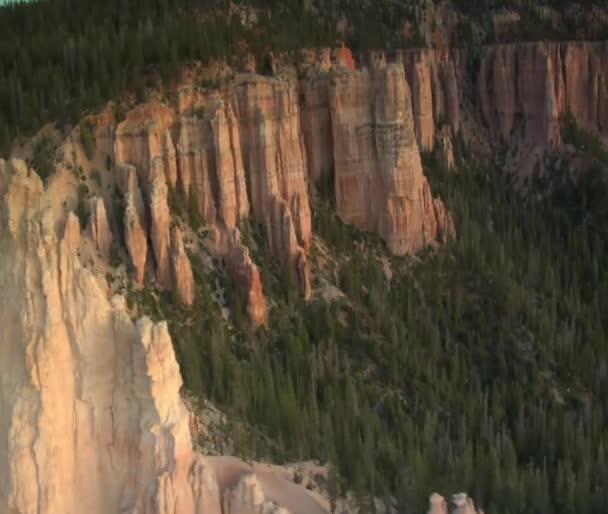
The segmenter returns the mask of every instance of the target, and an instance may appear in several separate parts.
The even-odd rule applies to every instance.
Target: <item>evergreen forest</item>
[[[107,99],[118,99],[133,91],[140,100],[148,88],[158,87],[159,81],[168,88],[179,76],[180,66],[195,61],[207,62],[213,58],[222,58],[230,62],[240,58],[245,50],[260,56],[270,51],[279,52],[309,47],[332,46],[344,40],[354,51],[430,46],[419,30],[424,20],[423,0],[248,0],[244,2],[228,2],[224,0],[42,0],[34,2],[19,2],[0,7],[0,153],[7,153],[11,140],[20,135],[30,135],[50,120],[61,125],[76,123],[83,112],[98,109]],[[556,28],[539,17],[533,1],[499,0],[455,0],[455,5],[464,14],[451,45],[466,46],[491,43],[497,40],[490,27],[484,27],[489,9],[516,8],[522,12],[522,27],[508,35],[509,40],[570,39],[608,39],[608,23],[596,34],[586,25],[582,14]],[[595,6],[594,0],[579,0],[576,5],[583,14]],[[570,4],[567,0],[551,0],[547,5],[559,10]],[[339,20],[346,18],[351,29],[345,34],[338,32]],[[247,21],[247,7],[255,7],[255,23]],[[408,38],[404,36],[403,25],[409,21],[414,29]]]

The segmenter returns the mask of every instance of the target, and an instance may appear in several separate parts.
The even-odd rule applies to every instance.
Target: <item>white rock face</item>
[[[79,262],[78,249],[82,236],[77,218],[71,213],[63,220],[56,220],[52,205],[63,200],[45,193],[40,178],[22,162],[0,163],[0,328],[0,514],[222,514],[222,502],[230,507],[223,514],[251,514],[265,512],[287,512],[267,503],[262,484],[244,462],[227,481],[217,479],[218,461],[213,465],[193,451],[189,426],[189,413],[180,398],[181,376],[166,323],[155,324],[145,317],[134,324],[129,317],[122,296],[109,299],[96,278]]]

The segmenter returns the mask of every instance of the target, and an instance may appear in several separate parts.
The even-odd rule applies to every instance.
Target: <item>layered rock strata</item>
[[[396,254],[414,252],[453,233],[451,220],[439,200],[434,200],[421,168],[412,111],[412,100],[403,69],[394,66],[372,78],[357,70],[348,49],[335,52],[334,63],[310,68],[318,80],[299,81],[293,76],[265,77],[253,74],[238,75],[224,90],[203,90],[187,84],[180,87],[174,107],[152,100],[128,112],[125,120],[115,126],[113,146],[107,144],[108,122],[103,116],[97,130],[105,148],[112,146],[125,206],[125,241],[138,285],[142,285],[150,247],[158,285],[167,289],[180,287],[171,283],[171,256],[173,251],[169,228],[171,215],[181,213],[189,218],[196,217],[214,230],[209,246],[217,254],[227,259],[254,326],[266,320],[266,306],[257,268],[240,240],[238,228],[250,217],[264,229],[269,249],[307,299],[312,293],[308,255],[312,238],[309,181],[316,182],[335,168],[339,215],[362,229],[379,232]],[[352,157],[357,151],[368,153]]]
[[[386,240],[390,249],[397,254],[411,253],[439,239],[450,236],[451,232],[441,233],[439,229],[449,226],[451,222],[439,218],[447,215],[440,202],[434,201],[427,181],[423,173],[415,132],[410,90],[402,66],[394,64],[375,71],[373,79],[365,72],[345,72],[334,78],[330,94],[330,102],[333,132],[337,210],[344,220],[366,230],[377,232]]]

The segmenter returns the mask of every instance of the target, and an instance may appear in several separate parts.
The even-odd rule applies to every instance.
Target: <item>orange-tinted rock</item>
[[[349,69],[354,70],[356,69],[356,64],[352,54],[351,50],[343,44],[336,52],[336,60],[340,65],[344,66]]]
[[[332,126],[329,104],[329,74],[316,71],[310,73],[308,78],[301,85],[301,125],[305,143],[309,176],[316,184],[323,174],[328,174],[334,169]]]
[[[125,242],[130,259],[135,271],[135,282],[138,287],[143,286],[148,246],[146,232],[141,218],[139,212],[134,195],[129,195],[126,199],[126,208],[124,214],[124,218]]]
[[[185,117],[180,119],[180,135],[178,145],[179,177],[180,189],[189,203],[197,206],[199,215],[204,218],[207,223],[212,224],[216,222],[218,207],[216,203],[213,185],[217,183],[215,175],[215,157],[211,127],[208,120],[195,117]]]
[[[481,60],[479,83],[479,94],[483,115],[489,125],[491,133],[496,140],[507,141],[513,136],[514,130],[520,130],[522,139],[526,144],[553,147],[559,143],[559,113],[555,87],[553,57],[544,44],[518,46],[512,45],[489,47]]]
[[[411,85],[411,95],[413,107],[413,113],[416,136],[420,148],[424,150],[428,150],[433,148],[435,128],[434,119],[432,84],[431,84],[432,70],[426,59],[415,60],[413,67]],[[427,56],[423,53],[421,57]]]
[[[216,174],[218,186],[218,207],[220,220],[224,222],[228,227],[235,227],[240,220],[247,217],[249,212],[249,204],[247,193],[245,175],[241,153],[237,122],[231,107],[226,110],[222,102],[216,108],[211,121],[213,136],[213,145],[215,153]]]
[[[161,288],[171,289],[170,248],[170,225],[171,221],[168,203],[168,192],[162,162],[162,158],[158,157],[151,162],[150,179],[150,189],[148,197],[149,207],[151,219],[150,234],[155,256],[158,282]]]
[[[178,227],[173,227],[171,235],[171,253],[172,285],[178,301],[183,305],[188,307],[193,304],[195,295],[195,289],[194,278],[191,266],[190,261],[185,251],[182,233]]]
[[[144,187],[148,187],[148,182],[151,162],[156,158],[160,158],[167,183],[171,184],[175,183],[176,171],[176,164],[170,161],[170,155],[175,152],[171,138],[171,130],[174,124],[175,112],[168,106],[156,100],[139,105],[127,113],[126,119],[119,124],[116,130],[114,149],[116,162],[120,164],[127,163],[135,166],[139,175],[139,179]]]
[[[455,164],[454,150],[453,146],[451,126],[445,125],[437,134],[437,146],[440,161],[445,168],[449,170],[453,168]]]
[[[433,200],[429,185],[423,173],[415,132],[410,91],[401,65],[392,64],[374,72],[373,84],[367,73],[340,72],[334,76],[330,97],[332,113],[336,182],[336,202],[339,213],[344,220],[363,229],[377,232],[386,240],[391,250],[398,254],[414,252],[438,239],[439,233],[436,204],[442,204]]]
[[[433,205],[437,222],[437,239],[441,242],[446,242],[456,236],[456,229],[453,218],[451,214],[440,199],[437,198],[433,200]]]
[[[297,84],[294,80],[256,77],[237,85],[235,113],[240,123],[241,146],[244,165],[249,175],[251,196],[250,201],[254,216],[259,223],[267,223],[274,205],[273,197],[282,198],[292,213],[298,244],[307,249],[311,239],[311,220],[306,176],[307,172],[303,139],[301,134]]]
[[[112,243],[112,234],[109,225],[104,202],[102,198],[94,198],[91,203],[91,215],[89,219],[89,228],[91,237],[95,244],[96,248],[103,259],[107,261],[108,260]]]
[[[264,296],[259,270],[249,255],[249,250],[240,242],[240,232],[236,229],[232,229],[229,235],[229,242],[230,248],[228,252],[227,259],[228,268],[229,272],[237,284],[239,291],[245,303],[249,321],[254,327],[258,327],[267,323],[267,318],[268,314],[266,300]]]
[[[447,50],[408,50],[396,53],[395,61],[403,63],[411,90],[415,126],[419,146],[424,149],[433,149],[434,128],[448,123],[457,133],[460,129],[461,118],[459,92],[459,81],[456,75],[456,67],[453,56]]]

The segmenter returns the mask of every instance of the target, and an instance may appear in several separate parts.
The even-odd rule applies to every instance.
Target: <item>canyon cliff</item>
[[[184,304],[192,304],[190,289],[179,291],[181,284],[172,283],[171,255],[181,254],[184,265],[188,256],[175,247],[170,234],[171,216],[186,217],[192,225],[202,223],[210,229],[207,246],[227,263],[254,326],[266,324],[267,308],[257,268],[241,236],[241,229],[250,220],[262,228],[271,254],[306,299],[312,296],[311,273],[308,257],[312,242],[311,191],[324,175],[335,172],[335,198],[339,215],[348,223],[379,234],[395,254],[405,255],[454,236],[454,223],[440,199],[434,198],[423,172],[417,139],[418,125],[411,106],[413,98],[402,65],[379,66],[372,74],[356,68],[351,52],[344,48],[335,52],[321,51],[308,57],[309,74],[298,80],[295,68],[283,66],[273,78],[246,72],[224,81],[217,89],[200,88],[192,77],[179,86],[171,103],[153,99],[134,108],[120,121],[112,106],[87,120],[95,135],[97,157],[113,163],[114,181],[122,196],[123,213],[112,213],[113,219],[123,219],[124,244],[128,250],[136,286],[143,287],[146,268],[151,266],[159,288],[174,289]],[[106,195],[106,206],[113,200]]]
[[[146,266],[151,266],[158,285],[167,290],[178,286],[172,283],[170,218],[180,213],[211,228],[208,246],[228,263],[254,327],[266,323],[267,309],[256,263],[245,249],[240,230],[249,219],[263,228],[269,251],[306,298],[312,295],[309,255],[312,237],[311,192],[320,181],[333,181],[332,200],[344,222],[380,235],[394,254],[404,255],[453,237],[457,229],[440,199],[434,197],[422,168],[421,153],[438,150],[440,161],[449,169],[455,165],[455,137],[483,149],[504,143],[512,149],[506,164],[522,178],[544,171],[544,157],[561,144],[560,119],[570,113],[579,124],[606,136],[608,129],[607,43],[541,43],[486,46],[478,50],[436,49],[373,52],[358,56],[358,65],[348,49],[299,52],[296,67],[290,54],[272,60],[273,77],[250,72],[224,76],[215,88],[199,87],[195,73],[189,75],[166,103],[156,98],[134,108],[120,122],[112,108],[92,118],[98,153],[113,161],[124,200],[124,235],[138,287],[143,285]],[[247,69],[255,69],[255,61],[248,62]]]
[[[0,242],[4,258],[0,262],[0,323],[3,328],[0,350],[0,514],[130,513],[135,514],[329,514],[329,499],[296,483],[289,469],[263,464],[248,464],[232,457],[205,457],[194,448],[190,413],[180,397],[182,380],[166,322],[154,323],[146,317],[133,322],[123,296],[109,296],[105,277],[83,265],[90,245],[99,240],[102,208],[98,201],[90,232],[82,231],[78,217],[65,208],[63,199],[70,183],[70,172],[58,170],[45,187],[35,171],[19,160],[0,161]],[[188,304],[192,298],[192,279],[180,229],[174,227],[171,233],[171,268],[181,302]],[[341,502],[346,512],[358,512],[357,507]],[[469,514],[475,510],[453,510]]]
[[[23,160],[0,161],[0,327],[0,514],[136,513],[140,514],[327,513],[328,506],[306,490],[255,465],[204,457],[195,450],[189,426],[190,415],[179,395],[182,382],[167,325],[144,318],[134,322],[123,296],[113,294],[104,272],[111,270],[114,253],[125,256],[134,288],[154,285],[171,292],[186,309],[197,302],[190,243],[201,240],[215,257],[222,259],[243,300],[250,323],[256,328],[268,323],[271,303],[265,298],[260,271],[245,231],[248,223],[260,226],[270,253],[306,300],[313,296],[310,256],[313,248],[312,212],[319,182],[331,178],[331,199],[343,221],[382,237],[393,254],[406,255],[456,236],[454,221],[441,200],[433,195],[422,165],[422,155],[438,145],[445,168],[453,168],[455,136],[483,146],[509,143],[515,150],[512,167],[524,176],[543,165],[542,157],[561,143],[560,117],[570,112],[580,125],[608,136],[608,46],[604,43],[539,43],[483,47],[477,55],[460,49],[371,53],[354,60],[347,50],[310,52],[298,71],[277,61],[275,77],[241,73],[210,89],[187,80],[165,101],[154,98],[120,115],[113,106],[87,119],[95,138],[95,153],[85,172],[109,163],[90,198],[79,198],[78,179],[73,179],[81,154],[78,129],[63,143],[64,157],[45,184]],[[467,496],[453,497],[454,513],[474,513],[476,508]],[[437,495],[431,498],[430,513],[447,513],[447,502]],[[75,215],[80,199],[88,208],[88,218]],[[290,491],[287,496],[276,493],[277,487]]]
[[[0,189],[3,199],[0,209],[2,259],[0,263],[0,323],[4,331],[0,346],[0,514],[136,513],[141,514],[202,514],[274,512],[326,513],[325,508],[307,491],[264,468],[259,478],[251,466],[237,460],[207,459],[194,451],[189,425],[190,415],[179,395],[182,381],[166,322],[154,324],[147,318],[132,322],[123,297],[108,298],[106,281],[81,264],[88,236],[82,232],[76,215],[64,211],[61,198],[65,176],[57,175],[45,189],[37,174],[22,161],[0,161]],[[184,279],[183,245],[179,230],[172,231],[173,269]],[[180,291],[180,298],[187,303],[191,296],[188,288]],[[284,489],[292,493],[281,496],[275,492]]]
[[[529,176],[537,167],[543,168],[543,155],[561,145],[560,118],[570,113],[580,126],[608,138],[608,85],[606,75],[608,68],[608,42],[535,42],[487,46],[476,49],[441,49],[407,50],[382,53],[373,52],[361,56],[361,65],[373,70],[377,61],[403,64],[411,89],[416,137],[420,147],[425,150],[431,149],[440,141],[451,147],[453,136],[461,131],[464,140],[472,144],[495,145],[504,144],[515,151],[510,167],[521,176]],[[445,162],[452,160],[446,155]]]

